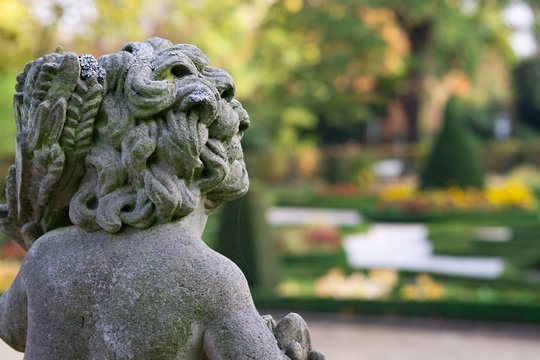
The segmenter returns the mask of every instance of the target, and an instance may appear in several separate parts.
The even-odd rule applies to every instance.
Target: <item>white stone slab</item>
[[[497,278],[504,271],[504,260],[499,257],[466,257],[433,255],[433,248],[427,237],[428,232],[426,226],[419,224],[373,224],[366,233],[347,236],[344,240],[344,246],[349,264],[355,268],[390,268],[400,270],[440,273],[480,278]]]
[[[322,208],[320,209],[296,207],[271,207],[266,214],[266,218],[269,224],[276,226],[314,225],[318,225],[322,224],[326,225],[345,226],[353,226],[358,224],[362,221],[362,217],[357,211],[353,210],[326,209]]]

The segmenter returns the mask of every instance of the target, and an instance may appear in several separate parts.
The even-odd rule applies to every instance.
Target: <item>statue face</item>
[[[166,159],[164,167],[173,167],[177,176],[183,179],[191,179],[194,187],[198,188],[214,206],[222,202],[240,197],[247,191],[249,182],[243,156],[241,140],[249,125],[249,117],[238,100],[234,99],[235,85],[231,76],[224,70],[208,66],[207,58],[197,49],[191,46],[182,45],[178,47],[173,46],[158,53],[152,61],[152,79],[159,81],[165,80],[174,84],[174,101],[163,117],[157,116],[158,139],[156,146],[157,159]]]
[[[166,148],[171,166],[177,164],[177,174],[184,178],[192,177],[197,185],[211,202],[219,203],[242,196],[247,190],[249,182],[243,156],[241,140],[249,125],[249,117],[238,100],[234,99],[235,85],[231,76],[224,70],[208,66],[205,58],[194,55],[193,50],[184,52],[169,48],[156,58],[157,65],[153,71],[155,79],[166,78],[172,80],[176,87],[176,98],[167,116],[174,120],[180,128],[195,128],[198,135],[197,145],[192,152],[197,161],[187,161],[182,151],[177,152],[183,156],[176,160]],[[175,143],[187,143],[183,136],[186,131],[177,134]]]
[[[209,149],[219,150],[214,153],[217,154],[221,151],[224,155],[217,155],[223,157],[227,161],[229,170],[227,174],[221,182],[207,194],[207,198],[218,203],[243,196],[247,192],[249,184],[248,176],[243,157],[243,151],[241,145],[242,138],[249,125],[249,119],[247,113],[242,107],[240,103],[236,99],[230,102],[220,101],[221,106],[230,108],[229,111],[221,112],[216,118],[214,124],[210,127],[209,138]],[[212,146],[214,139],[222,143],[222,147]]]

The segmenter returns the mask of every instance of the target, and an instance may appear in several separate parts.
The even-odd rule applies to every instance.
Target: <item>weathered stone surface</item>
[[[324,360],[324,354],[316,350],[312,350],[311,341],[308,326],[299,314],[294,313],[290,313],[282,319],[280,321],[273,329],[274,335],[280,348],[285,350],[286,355],[290,357],[291,359]]]
[[[244,275],[231,261],[210,249],[201,240],[208,213],[225,201],[242,196],[249,187],[240,141],[249,124],[247,113],[234,97],[235,87],[231,77],[225,71],[210,67],[206,56],[196,47],[189,45],[173,45],[167,40],[154,38],[138,43],[129,43],[118,53],[94,59],[89,55],[80,56],[60,50],[28,64],[18,78],[14,103],[17,123],[17,159],[8,176],[7,205],[0,205],[0,228],[30,250],[12,287],[0,299],[0,337],[17,350],[25,351],[27,359],[274,359],[315,360],[324,358],[319,352],[312,351],[307,326],[297,314],[290,315],[276,325],[271,318],[262,319],[254,307]]]

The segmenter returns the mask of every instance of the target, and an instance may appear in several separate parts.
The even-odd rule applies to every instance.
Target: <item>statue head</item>
[[[249,124],[248,115],[234,96],[235,86],[231,76],[223,70],[209,66],[209,61],[202,51],[191,45],[174,45],[167,40],[152,38],[145,41],[126,44],[119,53],[101,56],[97,61],[91,56],[59,51],[29,63],[18,77],[14,102],[18,132],[16,164],[10,168],[7,190],[8,204],[0,206],[0,227],[27,248],[40,235],[62,225],[75,224],[88,231],[103,229],[109,232],[117,232],[125,225],[142,228],[179,219],[191,213],[201,200],[209,211],[223,202],[242,196],[247,191],[248,181],[240,141]]]

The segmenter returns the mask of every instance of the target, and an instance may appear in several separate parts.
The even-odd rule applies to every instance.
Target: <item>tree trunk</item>
[[[410,56],[408,73],[406,77],[406,87],[404,92],[400,97],[400,101],[403,107],[405,113],[408,126],[405,139],[409,142],[415,142],[419,140],[419,116],[421,104],[421,98],[423,90],[423,82],[425,70],[425,50],[431,41],[433,25],[429,19],[416,22],[407,17],[407,12],[398,10],[396,13],[396,19],[407,38],[410,46]]]
[[[421,102],[423,75],[418,71],[413,71],[407,76],[406,85],[406,89],[405,93],[401,95],[400,101],[404,110],[407,122],[406,139],[409,142],[417,142],[419,139],[419,117]]]

